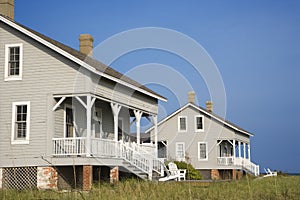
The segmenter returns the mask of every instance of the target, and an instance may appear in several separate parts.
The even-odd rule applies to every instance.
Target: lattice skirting
[[[37,187],[37,167],[16,167],[12,168],[3,168],[2,187],[5,189],[15,189],[19,190],[26,189],[32,189]]]

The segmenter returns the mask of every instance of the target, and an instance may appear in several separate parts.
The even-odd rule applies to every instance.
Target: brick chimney
[[[190,91],[189,93],[188,91],[188,103],[192,103],[195,104],[195,92],[194,91]]]
[[[213,102],[211,101],[206,101],[206,108],[209,112],[213,112]]]
[[[0,14],[12,20],[14,20],[14,0],[0,0]]]
[[[91,57],[92,57],[93,53],[92,51],[93,49],[93,43],[94,39],[93,38],[90,34],[82,34],[79,36],[80,46],[80,52],[81,52]]]

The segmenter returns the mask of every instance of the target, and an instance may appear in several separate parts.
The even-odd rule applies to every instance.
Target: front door
[[[75,135],[74,118],[73,109],[69,107],[66,107],[66,111],[65,109],[66,114],[65,121],[66,119],[65,124],[65,137],[74,137]]]
[[[158,144],[158,158],[167,158],[167,141],[158,141],[157,146]]]
[[[95,108],[94,111],[92,119],[93,134],[95,138],[102,138],[103,131],[102,130],[102,112],[101,108]]]

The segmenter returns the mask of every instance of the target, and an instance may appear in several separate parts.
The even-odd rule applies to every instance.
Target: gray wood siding
[[[41,159],[41,155],[51,161],[52,138],[57,137],[63,137],[64,129],[64,114],[63,107],[58,108],[54,113],[51,108],[55,105],[52,94],[68,94],[85,92],[95,92],[101,96],[111,98],[117,100],[122,103],[135,107],[157,113],[157,100],[142,94],[133,94],[128,98],[126,90],[131,91],[127,88],[123,87],[124,91],[115,92],[109,85],[102,82],[92,85],[88,76],[90,72],[46,47],[8,26],[0,22],[0,105],[0,135],[2,139],[0,141],[0,166],[15,166],[49,164]],[[29,144],[11,144],[12,102],[30,101],[31,105],[30,133]],[[23,77],[21,81],[4,81],[4,66],[5,62],[4,53],[6,44],[14,44],[17,43],[23,43]],[[104,131],[109,132],[113,132],[113,120],[110,105],[103,103],[103,115]],[[83,123],[78,125],[83,129],[82,136],[86,134],[84,127],[86,127],[85,116],[82,115],[77,118]],[[124,122],[129,123],[129,119],[124,113],[120,113],[126,119]],[[125,128],[130,129],[128,123]]]
[[[184,142],[186,155],[189,159],[189,161],[195,168],[200,169],[215,169],[219,167],[217,164],[217,158],[219,155],[219,149],[217,145],[217,140],[221,139],[225,139],[232,140],[237,138],[237,134],[231,129],[210,118],[210,117],[201,113],[197,110],[191,107],[188,107],[179,113],[175,115],[163,123],[159,125],[158,130],[158,141],[167,141],[168,145],[167,152],[168,150],[168,159],[175,159],[176,155],[176,142]],[[198,142],[207,142],[208,152],[208,160],[198,160]],[[202,115],[204,116],[204,132],[196,132],[195,127],[195,116]],[[187,116],[187,132],[178,132],[178,116]],[[238,137],[244,141],[249,142],[249,137],[240,134]],[[151,131],[151,135],[153,135],[153,131]]]
[[[0,104],[0,132],[2,140],[0,142],[0,154],[2,163],[10,163],[14,158],[14,163],[23,162],[32,162],[29,160],[39,159],[47,154],[47,148],[51,148],[47,139],[47,115],[49,107],[47,106],[48,102],[48,94],[59,93],[72,93],[74,90],[74,77],[79,76],[76,70],[77,67],[74,63],[67,61],[57,54],[20,33],[6,26],[1,23],[0,33],[1,37],[0,44],[0,91],[1,95]],[[31,105],[30,132],[29,144],[11,144],[11,131],[12,109],[12,102],[30,101]],[[5,44],[14,44],[17,43],[23,43],[23,77],[21,81],[4,81],[4,73],[5,57],[4,59]]]

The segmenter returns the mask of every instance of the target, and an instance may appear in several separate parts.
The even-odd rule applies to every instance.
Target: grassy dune
[[[39,190],[24,191],[0,190],[0,199],[72,199],[107,199],[111,200],[134,199],[159,199],[163,200],[168,199],[219,199],[228,199],[232,200],[237,199],[251,199],[255,200],[260,199],[273,200],[280,199],[291,199],[300,200],[300,176],[281,176],[277,177],[262,178],[254,179],[246,178],[240,181],[223,182],[203,183],[175,182],[159,183],[130,180],[121,182],[114,186],[107,184],[103,184],[95,185],[92,191],[88,192],[74,191],[70,192],[62,191],[37,191]]]

